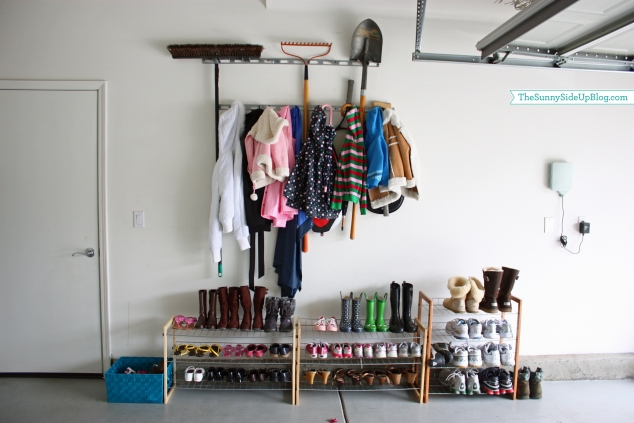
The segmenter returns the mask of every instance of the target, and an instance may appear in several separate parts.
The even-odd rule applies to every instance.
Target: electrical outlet
[[[553,231],[554,225],[553,218],[551,217],[545,217],[544,220],[544,233],[552,233]]]
[[[579,216],[578,219],[578,223],[580,223],[584,221],[589,221],[588,217],[586,216]]]

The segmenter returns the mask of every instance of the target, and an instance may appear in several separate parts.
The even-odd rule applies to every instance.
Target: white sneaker
[[[499,350],[497,345],[491,342],[488,342],[480,347],[482,354],[483,362],[485,367],[498,367],[501,365],[500,358]]]
[[[458,318],[446,323],[445,329],[448,334],[452,335],[456,338],[462,340],[468,340],[468,327],[466,321],[463,319]]]
[[[468,395],[477,394],[481,393],[480,389],[478,373],[471,369],[465,369],[466,389],[466,394]]]
[[[387,357],[394,358],[398,357],[397,345],[392,343],[388,343],[386,344],[387,352]]]
[[[194,382],[202,382],[205,371],[203,368],[196,368],[194,372]]]
[[[398,357],[403,358],[407,358],[409,355],[409,351],[408,344],[405,342],[403,342],[398,345]]]
[[[472,339],[481,339],[482,337],[482,327],[481,323],[477,320],[473,318],[469,318],[467,322],[469,338]]]
[[[478,368],[482,367],[483,362],[482,361],[482,353],[480,349],[474,346],[470,346],[467,348],[468,356],[468,366],[474,368]]]
[[[450,365],[454,367],[465,368],[469,367],[468,358],[468,353],[466,349],[462,346],[453,347],[452,351],[453,358]]]
[[[371,344],[368,343],[363,345],[363,354],[364,358],[373,358],[373,349]]]
[[[486,319],[482,324],[482,333],[484,337],[484,338],[491,339],[498,339],[501,337],[500,336],[497,332],[497,321],[494,319]]]
[[[456,394],[466,394],[465,377],[463,373],[459,370],[455,369],[442,369],[439,375],[440,383],[447,388],[447,390]]]
[[[363,358],[364,354],[363,353],[363,345],[359,343],[355,343],[353,346],[353,356],[356,358]]]
[[[497,332],[501,338],[513,338],[512,329],[511,325],[506,319],[496,320],[496,326]]]
[[[191,382],[193,379],[195,368],[194,366],[190,366],[188,367],[187,367],[184,373],[184,377],[186,382]]]
[[[386,344],[382,342],[380,343],[375,343],[374,346],[374,356],[377,358],[386,358]]]
[[[504,366],[514,366],[515,364],[513,347],[509,344],[500,344],[498,348],[500,357],[501,365]]]
[[[421,357],[421,347],[418,343],[414,342],[411,342],[409,346],[409,352],[411,357]]]

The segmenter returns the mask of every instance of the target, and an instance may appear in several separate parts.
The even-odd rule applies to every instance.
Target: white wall
[[[528,69],[411,62],[415,31],[415,0],[408,16],[360,7],[359,2],[338,13],[266,10],[262,1],[46,1],[0,0],[0,79],[108,80],[108,198],[112,356],[158,354],[161,343],[160,326],[173,314],[197,315],[197,289],[246,284],[249,253],[237,251],[233,237],[225,237],[225,276],[219,280],[207,246],[211,175],[214,166],[213,67],[196,60],[172,60],[165,46],[174,43],[263,43],[266,57],[280,57],[279,41],[333,41],[332,58],[348,58],[351,34],[358,23],[369,16],[380,25],[385,39],[381,68],[369,70],[368,99],[391,101],[415,138],[421,159],[421,202],[408,201],[390,218],[372,214],[358,219],[357,240],[351,241],[340,231],[311,237],[310,252],[304,256],[304,288],[296,297],[301,316],[339,315],[339,291],[386,292],[389,282],[407,280],[434,297],[447,296],[446,280],[453,275],[481,275],[482,266],[511,266],[522,271],[514,293],[525,301],[522,352],[528,354],[634,352],[634,316],[629,265],[633,251],[632,196],[634,145],[630,129],[634,109],[627,106],[511,107],[509,89],[634,89],[634,74]],[[302,68],[293,66],[221,66],[221,102],[302,103]],[[578,216],[588,216],[592,226],[579,255],[572,255],[557,247],[561,200],[547,186],[549,162],[563,160],[575,163],[574,188],[566,198],[565,231],[574,250],[580,239],[574,228]],[[361,69],[316,67],[310,69],[312,103],[343,104],[347,78],[355,78],[358,97]],[[271,266],[275,236],[267,235],[267,276],[258,282],[278,295],[277,278]],[[132,229],[132,210],[146,211],[146,229]],[[426,36],[440,43],[444,24],[429,24]],[[555,234],[543,234],[543,217],[555,217]],[[448,45],[459,38],[477,42],[478,35],[452,32]]]

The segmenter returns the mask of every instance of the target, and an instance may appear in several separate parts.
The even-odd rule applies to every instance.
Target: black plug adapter
[[[583,221],[579,223],[579,232],[582,234],[586,234],[590,233],[590,223]]]

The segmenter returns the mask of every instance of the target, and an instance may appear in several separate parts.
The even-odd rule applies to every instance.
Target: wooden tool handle
[[[308,251],[308,234],[307,234],[305,235],[304,235],[302,243],[302,252],[307,253]]]
[[[357,204],[353,202],[352,218],[351,222],[350,239],[354,241],[356,234],[356,220],[357,208]]]
[[[360,98],[360,104],[359,106],[360,110],[360,114],[361,126],[364,127],[365,112],[366,98],[365,93],[363,93]]]

